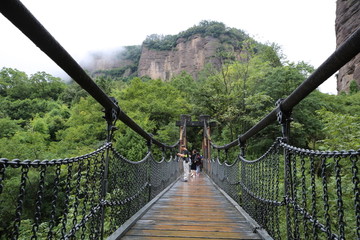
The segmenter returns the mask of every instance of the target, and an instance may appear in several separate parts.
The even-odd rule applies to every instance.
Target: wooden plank
[[[255,234],[251,232],[241,231],[243,232],[227,232],[221,231],[223,232],[209,231],[186,231],[176,230],[172,231],[152,230],[140,229],[142,230],[136,229],[132,229],[124,236],[137,236],[139,240],[143,238],[140,237],[145,237],[149,236],[154,237],[178,237],[189,238],[187,237],[196,238],[206,238],[206,239],[210,238],[225,239],[259,239],[259,237]],[[125,239],[127,238],[123,238],[121,239]]]
[[[186,239],[262,239],[259,235],[253,232],[253,229],[247,221],[245,217],[229,202],[211,182],[206,176],[202,175],[198,177],[190,178],[190,182],[183,182],[179,181],[154,204],[131,228],[121,239],[167,239],[171,240]]]
[[[195,237],[189,237],[191,236],[183,237],[178,237],[164,236],[166,237],[158,236],[148,236],[144,237],[134,236],[124,236],[124,237],[120,239],[125,240],[179,240],[194,239],[194,240],[198,239],[202,239],[203,238]],[[223,240],[227,238],[220,238],[208,237],[205,239],[210,240]],[[246,238],[250,240],[252,238]]]
[[[132,229],[136,229],[169,230],[185,230],[202,231],[206,231],[229,232],[240,232],[244,230],[244,229],[248,230],[248,223],[246,222],[231,223],[229,224],[219,226],[219,223],[214,223],[203,221],[196,221],[191,222],[187,221],[181,221],[171,222],[167,221],[165,222],[153,221],[155,220],[148,221],[144,220],[140,220],[134,225]]]

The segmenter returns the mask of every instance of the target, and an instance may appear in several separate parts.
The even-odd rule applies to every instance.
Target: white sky
[[[312,65],[316,68],[334,52],[336,44],[335,35],[335,16],[336,0],[195,0],[172,1],[168,0],[104,0],[100,1],[90,0],[22,0],[22,2],[78,63],[82,62],[88,53],[92,51],[113,49],[130,45],[140,45],[147,36],[153,34],[174,35],[191,27],[203,20],[209,20],[223,22],[226,26],[243,30],[258,41],[265,43],[274,42],[280,45],[288,60],[295,62],[304,61]],[[0,13],[0,68],[5,67],[15,68],[30,75],[40,71],[44,71],[58,77],[67,78],[66,74]],[[322,92],[336,94],[336,80],[334,76],[319,87]]]

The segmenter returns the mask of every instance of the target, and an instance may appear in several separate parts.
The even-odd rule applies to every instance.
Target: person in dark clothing
[[[198,153],[195,159],[196,171],[196,176],[199,176],[200,174],[202,163],[203,156]]]
[[[197,155],[198,154],[196,150],[194,149],[192,152],[191,158],[190,173],[190,177],[194,177],[196,172],[196,164],[195,160]]]
[[[202,159],[202,157],[198,151],[194,149],[192,152],[191,163],[192,161],[191,168],[191,177],[195,176],[199,176],[200,172],[201,163]]]

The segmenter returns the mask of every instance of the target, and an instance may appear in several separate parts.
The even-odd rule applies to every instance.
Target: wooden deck
[[[189,182],[184,182],[178,181],[159,199],[155,202],[149,210],[121,237],[114,238],[126,240],[131,239],[168,239],[166,240],[188,239],[264,239],[259,235],[253,232],[253,229],[247,220],[229,200],[218,190],[207,176],[201,175],[195,178],[190,178]]]

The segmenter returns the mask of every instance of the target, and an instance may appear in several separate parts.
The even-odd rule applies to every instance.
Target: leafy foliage
[[[174,141],[175,143],[178,138],[171,129],[175,128],[174,120],[179,118],[179,114],[186,114],[191,110],[191,106],[187,103],[186,99],[182,97],[181,92],[170,85],[160,80],[143,81],[139,78],[134,78],[127,87],[118,92],[114,92],[114,96],[118,99],[121,104],[122,110],[128,114],[133,119],[142,126],[142,128],[155,136],[159,140],[165,139]],[[139,146],[138,142],[142,140],[130,129],[121,126],[119,131],[115,134],[116,146],[120,149],[127,149],[126,154],[129,159],[141,159],[141,154],[143,157],[145,150],[145,141]]]
[[[317,111],[318,116],[324,124],[325,139],[319,140],[320,144],[319,148],[323,150],[343,150],[358,149],[360,145],[360,115],[354,116],[349,115],[351,114],[343,114],[335,113],[322,109]]]
[[[166,35],[166,36],[154,34],[150,35],[144,40],[143,45],[151,49],[162,50],[170,50],[175,47],[178,40],[182,38],[187,40],[194,36],[198,34],[203,37],[208,36],[220,39],[221,43],[226,43],[232,45],[238,49],[240,48],[239,43],[249,37],[242,31],[237,29],[231,28],[227,28],[223,23],[214,21],[208,21],[204,20],[199,23],[199,25],[196,25],[176,35]]]

